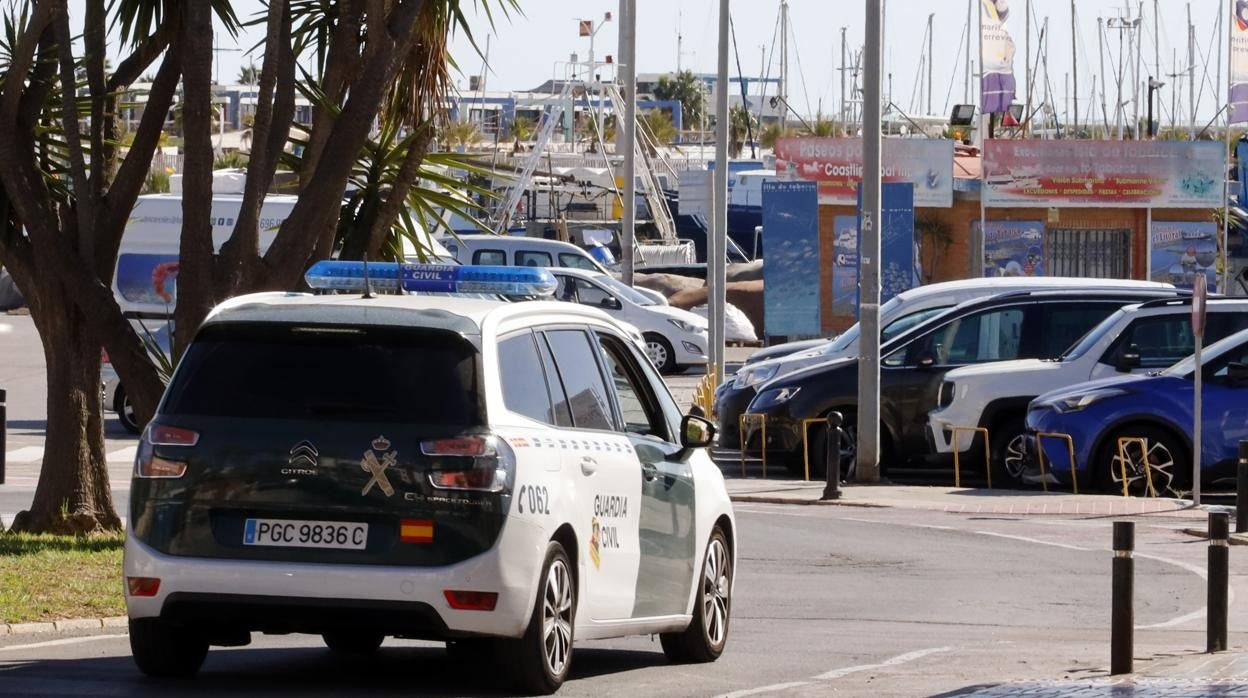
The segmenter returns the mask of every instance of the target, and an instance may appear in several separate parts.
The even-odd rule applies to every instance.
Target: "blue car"
[[[1030,403],[1026,421],[1025,449],[1031,477],[1038,477],[1037,434],[1068,434],[1073,441],[1076,471],[1081,490],[1095,488],[1113,492],[1122,492],[1122,460],[1125,455],[1127,487],[1134,494],[1145,494],[1147,486],[1143,455],[1145,450],[1154,488],[1160,496],[1173,496],[1191,489],[1195,358],[1189,357],[1158,373],[1093,381],[1041,395]],[[1203,353],[1201,478],[1206,486],[1234,479],[1238,442],[1248,439],[1248,329],[1209,346]],[[1061,438],[1045,437],[1041,439],[1049,481],[1069,487],[1071,472],[1067,446]],[[1125,442],[1122,457],[1117,449],[1122,436],[1144,439],[1145,448],[1138,442]]]

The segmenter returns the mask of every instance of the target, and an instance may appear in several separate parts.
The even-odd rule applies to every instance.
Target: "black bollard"
[[[1248,441],[1239,441],[1238,457],[1236,501],[1236,520],[1235,529],[1236,533],[1248,532]]]
[[[1126,521],[1115,521],[1113,526],[1112,600],[1111,623],[1111,674],[1116,675],[1133,673],[1133,632],[1134,620],[1133,597],[1133,576],[1134,522]]]
[[[5,484],[6,466],[5,454],[6,450],[7,414],[6,401],[7,403],[7,391],[4,389],[0,389],[0,485]]]
[[[825,481],[825,487],[820,500],[832,500],[839,499],[841,495],[839,488],[841,469],[841,426],[843,422],[843,415],[838,412],[830,412],[827,417],[827,425]]]
[[[1227,616],[1228,612],[1229,528],[1229,515],[1224,512],[1210,512],[1208,519],[1208,534],[1209,538],[1208,561],[1207,652],[1226,651],[1228,642]]]

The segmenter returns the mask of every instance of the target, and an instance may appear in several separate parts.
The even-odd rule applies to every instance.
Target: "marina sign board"
[[[984,204],[990,207],[1035,206],[1039,207],[1216,208],[1224,205],[1223,196],[1225,161],[1222,143],[1205,141],[1189,142],[1069,140],[987,140],[984,152]]]
[[[856,205],[858,185],[862,176],[863,139],[857,138],[804,137],[778,138],[775,147],[777,178],[783,180],[809,180],[817,182],[819,205]],[[907,139],[889,138],[882,141],[882,182],[906,182],[914,185],[914,205],[920,207],[951,207],[953,200],[953,141],[946,139]]]
[[[763,181],[762,186],[763,254],[767,262],[764,266],[764,331],[767,336],[809,337],[819,336],[821,331],[820,272],[821,268],[818,209],[815,184],[810,182],[779,182]]]

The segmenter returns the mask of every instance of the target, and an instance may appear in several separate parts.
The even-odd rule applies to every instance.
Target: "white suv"
[[[928,433],[936,453],[953,454],[953,427],[987,427],[990,443],[990,460],[995,473],[1020,483],[1023,466],[1022,438],[1027,404],[1040,394],[1086,381],[1110,377],[1122,373],[1162,370],[1193,352],[1194,342],[1191,325],[1191,302],[1190,297],[1158,300],[1124,307],[1100,323],[1057,360],[1024,359],[967,366],[950,371],[939,389],[937,407],[928,414]],[[1213,299],[1208,302],[1208,321],[1204,338],[1209,344],[1248,327],[1248,300]],[[965,453],[980,442],[971,432],[958,435],[958,450]]]

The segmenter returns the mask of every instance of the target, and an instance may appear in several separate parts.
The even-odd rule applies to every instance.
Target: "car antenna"
[[[374,296],[372,291],[371,280],[369,276],[368,257],[366,250],[363,255],[363,263],[364,289],[362,298],[367,299],[372,299]]]

